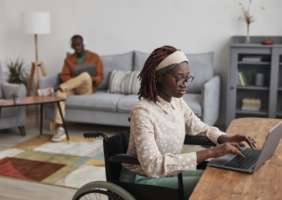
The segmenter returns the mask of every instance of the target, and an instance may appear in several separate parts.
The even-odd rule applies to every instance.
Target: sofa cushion
[[[189,64],[190,74],[195,77],[192,83],[188,85],[187,89],[185,90],[189,93],[201,92],[201,87],[210,79],[214,76],[214,67],[213,65],[214,55],[213,51],[208,53],[198,54],[186,54],[187,57],[189,61]]]
[[[105,91],[99,91],[99,90],[94,93],[89,95],[71,95],[67,97],[66,102],[66,108],[90,110],[109,111],[113,112],[117,112],[117,104],[120,99],[126,95],[120,94],[116,94],[108,93]]]
[[[127,95],[125,96],[120,99],[119,100],[117,106],[117,111],[123,113],[130,113],[130,112],[133,107],[139,100],[137,95]]]
[[[186,94],[188,93],[184,94],[183,99],[191,109],[196,115],[197,117],[201,117],[202,115],[202,95],[200,94]]]
[[[150,55],[150,53],[145,53],[137,51],[135,51],[134,56],[134,63],[133,70],[137,71],[141,71],[142,70],[145,63],[147,59]]]
[[[137,78],[140,72],[138,71],[123,71],[115,70],[113,71],[112,72],[109,81],[109,88],[108,92],[111,93],[130,94],[136,94],[139,92],[141,81],[138,79]]]
[[[20,107],[12,106],[14,107],[6,107],[0,108],[1,109],[0,116],[0,121],[1,119],[1,118],[10,117],[19,115],[20,111]],[[6,101],[6,99],[0,99],[0,102]]]
[[[133,65],[133,51],[125,54],[114,55],[108,56],[100,56],[103,64],[103,72],[104,78],[102,82],[98,85],[98,89],[103,90],[104,90],[108,89],[108,84],[111,71],[115,70],[128,71],[132,71]]]

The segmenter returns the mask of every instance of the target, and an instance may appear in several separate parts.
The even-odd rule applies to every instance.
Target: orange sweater
[[[96,72],[95,78],[96,76],[96,82],[92,87],[93,92],[95,92],[97,89],[98,84],[99,84],[102,82],[103,78],[103,65],[101,60],[98,54],[91,52],[88,50],[87,49],[87,54],[83,64],[90,63],[94,63]],[[74,67],[78,65],[80,65],[79,64],[76,59],[75,54],[71,54],[69,55],[68,55],[64,62],[64,65],[60,76],[62,81],[65,82],[75,77],[74,74]]]

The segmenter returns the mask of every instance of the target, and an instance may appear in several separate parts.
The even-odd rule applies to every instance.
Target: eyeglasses
[[[185,83],[183,82],[187,82],[187,84],[189,84],[194,80],[194,76],[188,75],[187,77],[183,78],[175,78],[176,83],[177,86],[181,86]],[[170,77],[174,78],[175,77],[170,76],[166,74],[164,74]]]

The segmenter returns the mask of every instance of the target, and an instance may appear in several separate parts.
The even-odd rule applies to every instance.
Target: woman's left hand
[[[246,146],[242,143],[244,141],[248,143],[248,144],[252,149],[256,148],[256,142],[253,138],[246,136],[238,134],[237,135],[231,136],[231,137],[227,135],[221,135],[218,139],[218,143],[232,142],[236,142],[242,147]]]

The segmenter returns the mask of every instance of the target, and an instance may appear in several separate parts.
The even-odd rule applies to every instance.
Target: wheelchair
[[[103,138],[103,142],[105,165],[106,178],[107,182],[103,181],[96,181],[88,183],[83,186],[77,191],[73,197],[73,200],[90,200],[95,199],[104,200],[154,200],[158,199],[167,200],[184,200],[183,180],[182,173],[178,174],[178,189],[173,189],[164,187],[122,182],[118,181],[122,167],[121,163],[126,163],[140,165],[137,156],[126,154],[129,142],[130,134],[130,130],[126,130],[109,138],[102,132],[92,132],[84,133],[84,138],[96,138],[102,136]],[[208,138],[199,136],[185,136],[184,144],[216,146],[215,144],[211,142]],[[206,161],[197,165],[197,169],[205,169],[207,165],[207,161]]]

